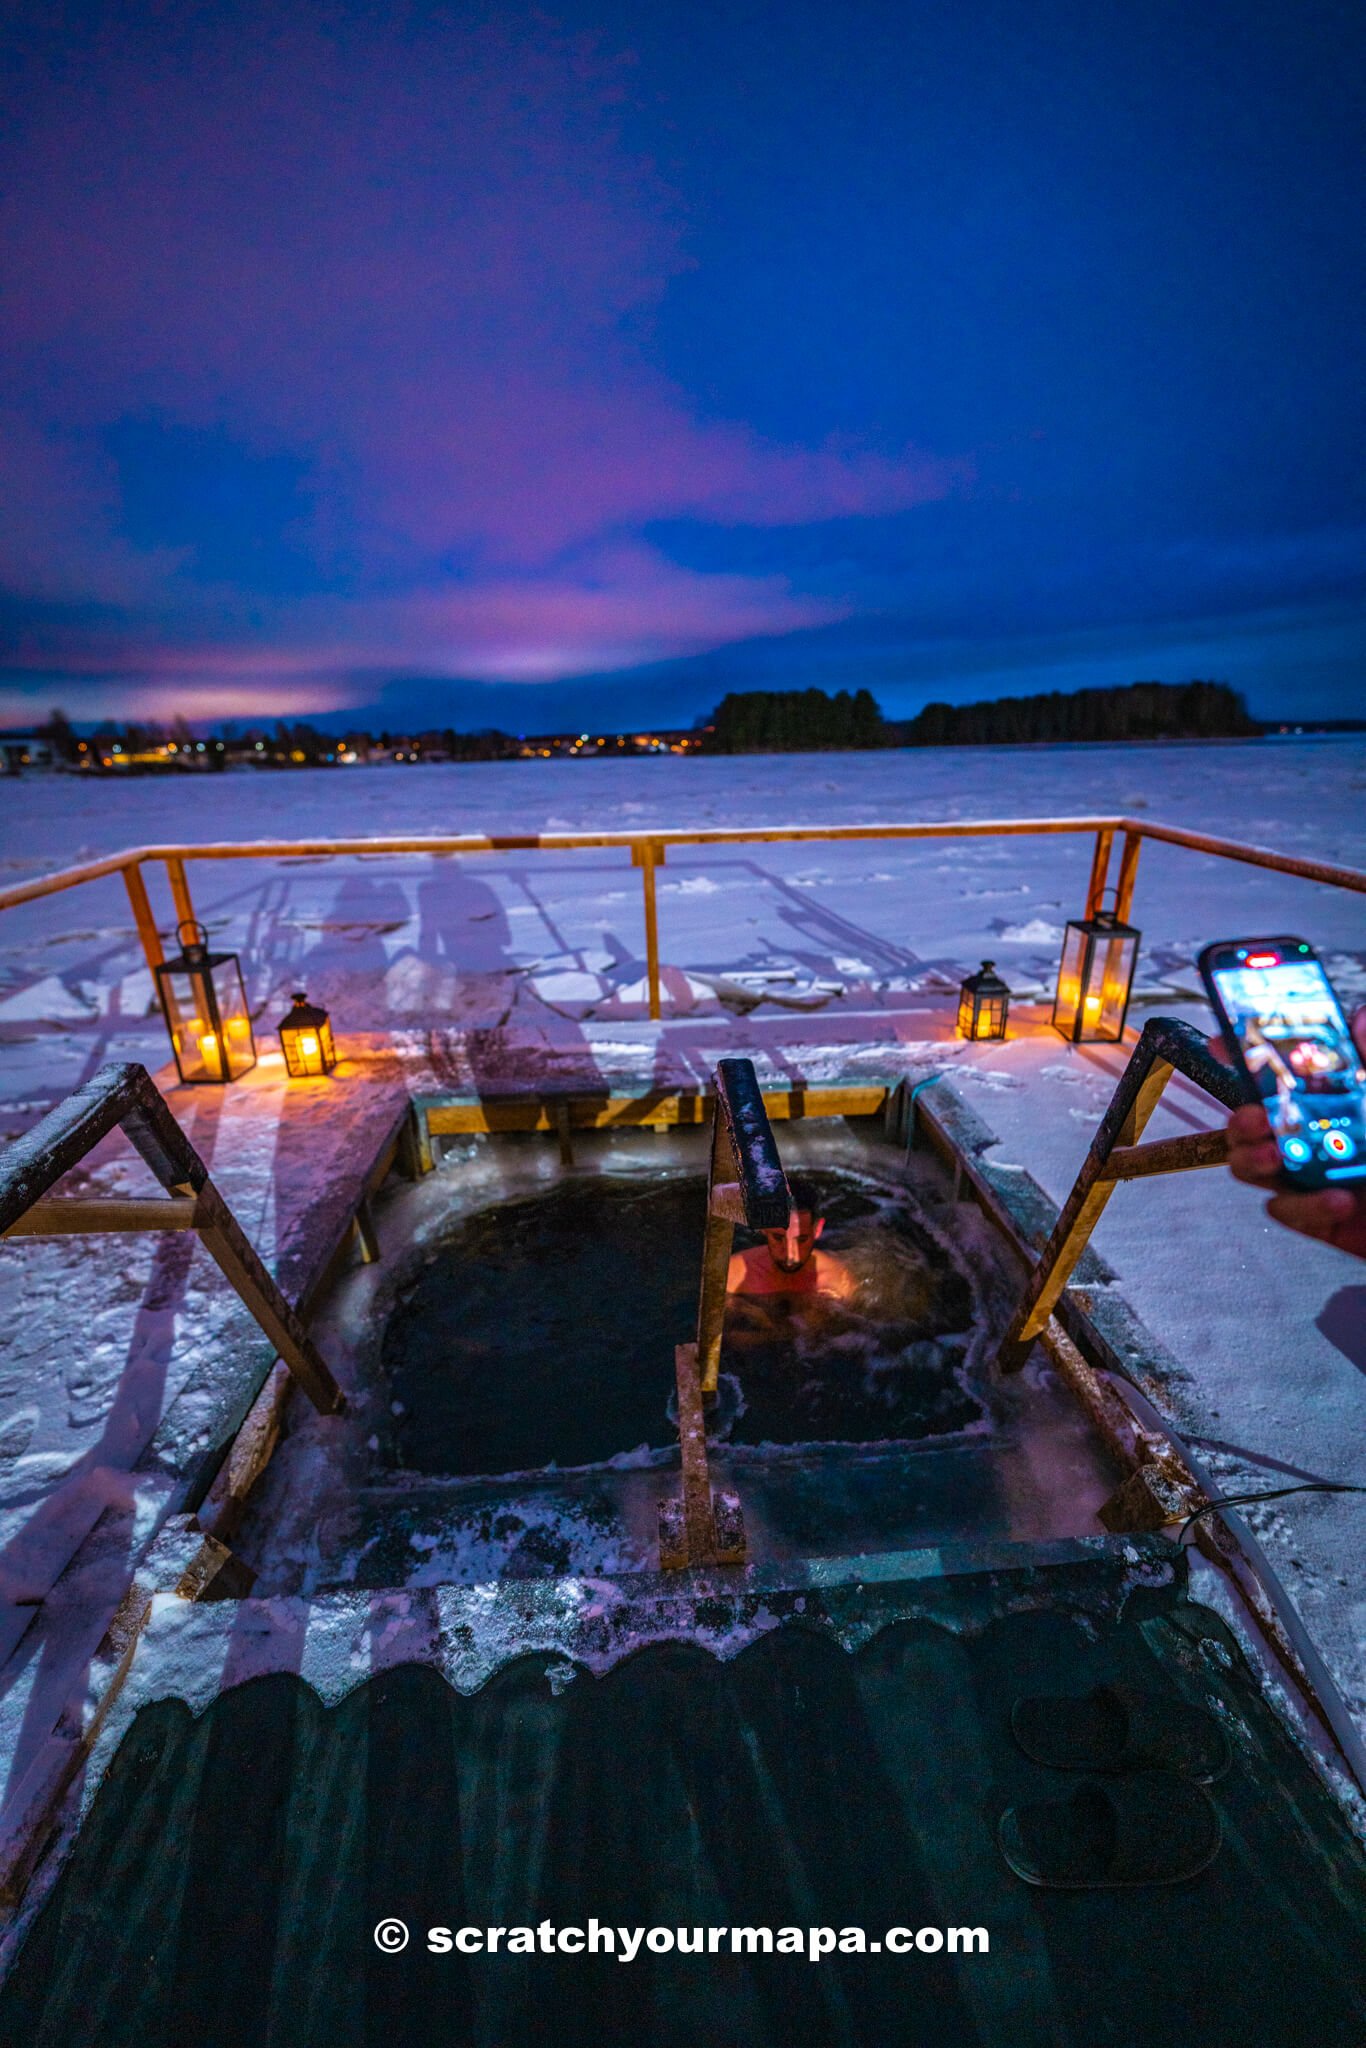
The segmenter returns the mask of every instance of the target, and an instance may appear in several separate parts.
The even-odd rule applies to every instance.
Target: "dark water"
[[[469,1218],[424,1268],[401,1300],[385,1334],[382,1357],[392,1401],[400,1406],[384,1455],[411,1471],[469,1475],[597,1463],[644,1446],[660,1449],[677,1441],[670,1415],[674,1346],[694,1335],[705,1192],[701,1178],[574,1181]],[[982,1414],[956,1375],[971,1321],[971,1296],[963,1279],[905,1209],[849,1175],[811,1175],[828,1217],[823,1247],[840,1253],[860,1283],[852,1304],[817,1304],[804,1320],[786,1316],[762,1345],[727,1346],[716,1432],[739,1444],[922,1437],[962,1430]]]

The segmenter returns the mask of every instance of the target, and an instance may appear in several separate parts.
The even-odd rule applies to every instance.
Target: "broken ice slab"
[[[752,1010],[765,1001],[790,1010],[815,1010],[844,993],[844,985],[838,982],[814,981],[798,984],[774,986],[774,977],[737,974],[718,975],[692,970],[690,978],[706,987],[722,1004],[742,1010]]]

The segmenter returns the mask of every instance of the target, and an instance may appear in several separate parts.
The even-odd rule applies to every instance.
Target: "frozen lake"
[[[1350,737],[1227,743],[901,751],[875,754],[359,767],[329,771],[239,771],[182,781],[90,782],[35,776],[0,784],[1,873],[13,880],[132,844],[260,837],[870,823],[1109,812],[1149,817],[1366,867],[1366,738]],[[212,865],[190,870],[197,910],[217,940],[241,952],[253,1009],[269,1023],[281,996],[298,982],[333,1008],[341,1030],[438,1017],[554,1040],[565,1027],[640,1018],[644,947],[640,882],[623,851]],[[660,878],[661,953],[671,1016],[718,1014],[715,979],[771,976],[772,997],[838,1016],[900,1007],[919,992],[939,993],[990,955],[1022,998],[1051,991],[1062,924],[1083,907],[1091,837],[679,849]],[[164,1041],[146,1021],[152,995],[121,883],[114,878],[0,917],[0,1032],[5,1044],[3,1100],[35,1106],[63,1092],[100,1057],[162,1058]],[[1297,930],[1316,942],[1347,999],[1366,994],[1366,912],[1360,897],[1172,848],[1145,846],[1133,916],[1145,934],[1138,989],[1150,999],[1199,1000],[1191,963],[1203,942],[1237,932]],[[154,902],[169,937],[170,903],[154,870]]]

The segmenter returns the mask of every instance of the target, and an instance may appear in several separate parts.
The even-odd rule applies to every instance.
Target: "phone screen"
[[[1366,1176],[1366,1075],[1330,982],[1313,953],[1296,946],[1237,947],[1212,966],[1212,977],[1245,1066],[1263,1100],[1282,1156],[1290,1168],[1329,1182]]]

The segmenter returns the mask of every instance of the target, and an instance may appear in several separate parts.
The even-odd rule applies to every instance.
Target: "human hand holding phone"
[[[1299,1191],[1285,1190],[1281,1157],[1265,1107],[1259,1103],[1245,1105],[1234,1112],[1228,1126],[1228,1163],[1235,1177],[1247,1184],[1273,1191],[1266,1213],[1286,1227],[1328,1243],[1355,1256],[1366,1258],[1366,1184]],[[1366,1011],[1363,1007],[1351,1020],[1352,1035],[1358,1050],[1366,1060]],[[1213,1048],[1223,1055],[1224,1047],[1216,1040]]]

